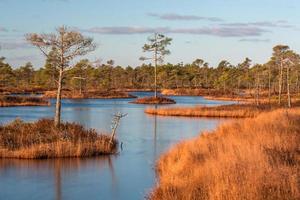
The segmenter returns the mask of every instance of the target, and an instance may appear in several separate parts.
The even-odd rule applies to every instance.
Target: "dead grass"
[[[239,91],[235,90],[221,90],[215,89],[195,88],[180,88],[176,89],[166,89],[162,90],[161,94],[168,96],[201,96],[205,98],[206,99],[212,100],[233,101],[239,101],[244,102],[255,103],[256,99],[256,90],[254,89],[240,89]],[[262,103],[269,103],[268,90],[261,90],[259,93],[259,101]],[[278,96],[273,93],[272,92],[271,100],[272,104],[274,102],[278,102]],[[292,97],[293,101],[299,101],[299,96],[295,95],[297,94],[292,94]],[[283,94],[281,99],[285,100],[287,99],[286,94]]]
[[[81,94],[77,91],[63,90],[62,94],[62,98],[75,99],[107,99],[126,98],[136,98],[136,96],[132,95],[127,92],[117,91],[99,91],[93,90],[85,92],[84,92]],[[56,98],[56,91],[46,91],[43,96],[47,98]]]
[[[207,96],[220,97],[224,97],[233,98],[237,95],[231,90],[226,90],[228,91],[214,89],[198,88],[178,88],[176,89],[163,89],[161,92],[161,94],[168,96]]]
[[[130,103],[139,104],[176,104],[176,102],[172,99],[164,97],[159,97],[161,96],[156,97],[152,96],[154,97],[149,97],[139,98],[132,102]]]
[[[162,108],[146,108],[145,113],[154,115],[171,116],[194,117],[203,117],[226,118],[241,118],[254,117],[264,111],[267,111],[271,108],[267,105],[263,105],[257,106],[253,104],[234,104],[230,105],[226,105],[209,107],[204,106],[188,107],[184,107]]]
[[[39,94],[44,93],[42,92],[46,90],[46,88],[38,87],[37,87],[0,87],[0,94]]]
[[[34,159],[46,158],[69,157],[84,157],[95,156],[105,154],[111,154],[116,152],[117,144],[116,139],[110,144],[110,137],[106,135],[99,135],[95,130],[91,129],[86,130],[81,125],[73,123],[64,123],[58,128],[54,127],[54,122],[51,120],[43,119],[33,123],[26,123],[20,120],[16,120],[6,125],[0,127],[0,158],[11,158]]]
[[[225,124],[218,127],[215,131],[208,133],[203,133],[196,138],[191,140],[182,142],[174,147],[161,157],[157,163],[156,170],[159,179],[157,185],[149,196],[151,200],[201,200],[205,199],[218,200],[272,200],[276,199],[281,200],[293,200],[300,199],[300,109],[285,110],[281,109],[270,113],[264,113],[255,118],[241,120]]]
[[[47,100],[43,98],[38,97],[22,96],[0,96],[0,107],[4,107],[21,106],[50,106],[50,102]]]

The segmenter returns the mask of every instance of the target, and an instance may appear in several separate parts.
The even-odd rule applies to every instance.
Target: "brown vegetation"
[[[240,90],[240,94],[237,94],[236,91],[232,90],[224,90],[217,89],[197,88],[177,88],[175,89],[164,89],[160,92],[164,95],[169,96],[202,96],[221,97],[225,97],[234,99],[235,98],[249,98],[254,95],[254,91],[243,89],[245,90]]]
[[[130,103],[139,104],[176,104],[176,102],[172,99],[164,97],[159,97],[161,96],[156,97],[152,96],[154,97],[147,97],[139,98],[132,102]]]
[[[261,112],[269,110],[270,107],[267,105],[262,105],[258,106],[251,104],[234,104],[230,105],[225,105],[210,107],[203,106],[189,107],[184,107],[162,108],[146,108],[145,113],[154,115],[171,116],[196,117],[214,117],[219,118],[217,117],[240,118],[253,117],[257,116]]]
[[[215,100],[232,101],[236,101],[251,102],[255,101],[255,93],[256,91],[252,89],[247,89],[239,90],[239,94],[235,92],[237,91],[232,90],[228,90],[224,91],[225,90],[211,89],[199,88],[195,89],[185,88],[179,88],[175,89],[166,89],[162,90],[161,94],[168,96],[202,96],[206,99]],[[264,101],[268,100],[268,92],[269,91],[265,90],[264,91],[260,91],[260,101]]]
[[[212,92],[214,90],[202,89],[192,89],[182,88],[178,88],[176,89],[163,89],[161,92],[162,95],[171,96],[203,96],[211,94],[210,91]]]
[[[81,93],[81,94],[77,91],[63,90],[62,93],[62,98],[75,99],[107,99],[126,98],[135,98],[137,97],[126,92],[116,91],[90,91]],[[56,91],[46,91],[44,95],[42,96],[49,98],[56,98]]]
[[[50,106],[50,102],[46,99],[38,97],[22,96],[0,96],[0,107],[4,107],[21,106]]]
[[[47,88],[37,87],[27,87],[29,88],[21,87],[0,87],[0,94],[6,95],[11,94],[42,94],[46,89]]]
[[[84,157],[115,153],[117,148],[117,140],[110,141],[110,137],[106,135],[99,135],[95,130],[91,129],[87,130],[83,128],[83,126],[73,123],[62,123],[58,129],[54,125],[54,121],[43,119],[33,123],[26,123],[20,120],[16,120],[9,124],[0,127],[0,158],[11,158],[34,159],[46,158],[67,157]]]
[[[296,199],[300,199],[300,122],[300,109],[282,110],[284,109],[262,114],[256,118],[246,119],[240,121],[232,122],[222,125],[212,132],[208,133],[203,133],[196,138],[188,141],[182,142],[170,150],[158,160],[156,171],[159,178],[158,184],[148,197],[153,200],[168,200],[183,199],[187,200],[208,199],[216,200],[231,199],[243,199],[247,200],[270,199],[284,199],[289,200]]]

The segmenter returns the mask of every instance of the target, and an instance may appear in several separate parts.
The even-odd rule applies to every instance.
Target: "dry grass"
[[[41,94],[44,90],[45,92],[46,88],[38,87],[0,87],[0,94]]]
[[[255,118],[241,120],[222,125],[214,131],[210,133],[203,133],[196,138],[188,141],[182,142],[170,150],[160,158],[157,164],[156,171],[159,179],[158,184],[148,197],[153,200],[201,200],[205,199],[218,200],[236,200],[240,199],[247,200],[287,200],[300,199],[300,109],[294,109],[292,110],[279,110],[262,114]]]
[[[55,128],[52,120],[43,119],[33,123],[26,123],[20,120],[16,120],[9,124],[0,127],[0,158],[12,158],[35,159],[45,158],[68,157],[84,157],[95,156],[105,154],[111,154],[116,152],[117,144],[116,139],[110,144],[110,137],[106,135],[98,135],[96,131],[92,129],[86,130],[80,125],[73,123],[67,123],[61,124],[60,128]]]
[[[214,89],[196,88],[178,88],[176,89],[164,89],[160,92],[164,95],[169,96],[205,96],[220,97],[224,97],[233,98],[237,95],[231,90],[226,90],[228,91]]]
[[[166,89],[162,90],[161,94],[168,96],[202,96],[206,99],[212,100],[233,101],[250,102],[254,103],[256,100],[256,90],[254,89],[242,89],[238,91],[236,90],[229,90],[223,91],[225,90],[209,89],[201,88],[197,89],[179,88],[177,89]],[[268,90],[261,90],[259,94],[259,101],[262,103],[268,103],[269,101],[268,94]],[[271,97],[271,102],[278,102],[278,96],[273,93]],[[299,96],[295,95],[297,94],[292,94],[292,97],[293,101],[299,101]],[[286,100],[287,98],[286,94],[283,94],[282,97],[283,100]]]
[[[20,96],[0,96],[0,107],[4,107],[19,106],[50,106],[50,102],[47,100],[43,98],[38,97]]]
[[[157,96],[159,97],[149,97],[139,98],[132,102],[130,103],[139,104],[176,104],[176,102],[172,99],[164,97]]]
[[[201,117],[230,118],[241,118],[254,117],[264,111],[267,111],[271,108],[267,105],[263,105],[257,106],[253,104],[234,104],[230,105],[226,105],[210,107],[201,106],[191,107],[184,107],[162,108],[146,108],[145,113],[154,115],[171,116],[195,117]]]
[[[63,90],[62,94],[62,98],[75,99],[107,99],[126,98],[135,98],[137,97],[126,92],[118,91],[94,91],[96,90],[84,92],[81,94],[77,91],[75,91]],[[47,98],[56,98],[56,91],[46,91],[43,96]]]

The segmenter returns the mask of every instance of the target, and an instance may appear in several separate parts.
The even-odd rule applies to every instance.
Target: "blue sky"
[[[277,44],[286,44],[296,51],[300,52],[300,0],[294,0],[168,0],[30,0],[0,0],[0,56],[4,56],[11,65],[18,66],[30,61],[38,68],[43,66],[44,58],[37,49],[33,48],[24,41],[24,34],[32,32],[45,33],[53,32],[57,26],[65,25],[79,30],[85,35],[93,37],[98,46],[96,51],[85,56],[92,60],[102,59],[104,63],[110,59],[115,60],[116,64],[124,66],[130,65],[135,66],[141,64],[138,58],[143,55],[141,48],[149,35],[154,32],[161,32],[174,39],[170,49],[172,54],[166,58],[166,62],[178,63],[183,62],[191,62],[197,58],[201,58],[215,66],[220,60],[225,59],[234,64],[238,63],[246,57],[251,58],[254,63],[262,63],[267,61],[272,52],[272,47]]]

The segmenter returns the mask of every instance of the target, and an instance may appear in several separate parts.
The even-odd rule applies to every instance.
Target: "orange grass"
[[[139,98],[132,102],[130,103],[141,104],[176,104],[176,102],[172,99],[164,97],[159,97],[161,96],[156,97],[152,96],[154,97],[149,97]]]
[[[285,110],[281,109],[270,113],[264,113],[255,118],[241,120],[221,125],[214,131],[208,133],[204,132],[196,138],[191,140],[182,142],[174,147],[161,157],[157,163],[156,170],[158,177],[158,184],[149,195],[149,199],[154,200],[201,200],[205,199],[218,200],[275,200],[273,199],[287,200],[300,199],[300,109]]]
[[[19,106],[50,106],[50,102],[47,100],[43,98],[38,97],[22,96],[0,96],[0,107],[4,107]]]
[[[252,104],[234,104],[230,105],[226,105],[209,107],[202,106],[190,107],[184,107],[162,108],[146,108],[145,113],[154,115],[171,116],[195,117],[205,117],[226,118],[224,117],[233,118],[239,118],[254,117],[261,113],[261,112],[266,111],[269,109],[269,105],[261,105],[257,107],[256,105]]]
[[[213,89],[199,88],[178,88],[176,89],[163,89],[161,92],[161,94],[168,96],[207,96],[218,97],[222,97],[235,98],[236,95],[234,91],[232,90],[228,90],[224,91],[224,90]]]
[[[110,144],[110,137],[106,135],[99,135],[95,130],[91,129],[86,130],[80,125],[73,123],[64,123],[58,128],[54,127],[54,122],[51,120],[43,119],[33,123],[26,123],[20,120],[16,120],[6,125],[0,127],[0,158],[11,158],[34,159],[46,158],[69,157],[84,157],[95,156],[105,154],[111,154],[116,152],[117,144],[116,139]]]

